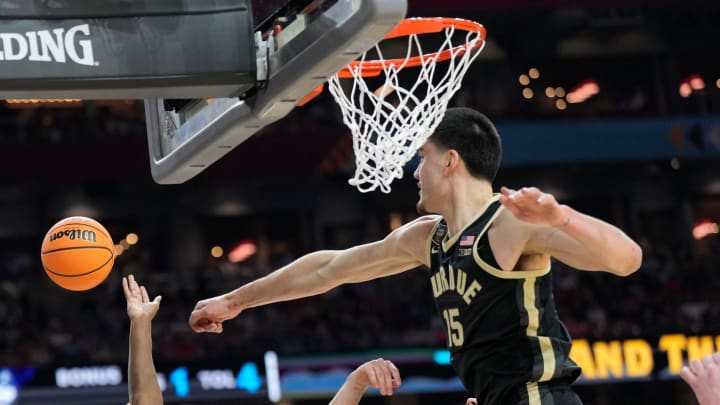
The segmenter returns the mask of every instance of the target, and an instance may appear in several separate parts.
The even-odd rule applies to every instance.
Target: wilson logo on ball
[[[91,230],[69,229],[52,234],[49,238],[50,242],[66,237],[71,240],[82,240],[86,241],[97,242],[96,233]]]

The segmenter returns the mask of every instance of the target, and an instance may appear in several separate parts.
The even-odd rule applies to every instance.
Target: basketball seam
[[[92,228],[96,230],[105,236],[111,241],[112,241],[112,239],[110,235],[105,231],[99,228],[87,223],[83,223],[83,222],[78,223],[70,222],[72,223],[68,223],[60,225],[60,227],[63,227],[69,225],[81,225],[86,226]],[[55,229],[55,227],[52,228]]]
[[[83,249],[104,249],[110,251],[112,254],[112,252],[108,247],[102,246],[85,245],[81,246],[67,247],[62,248],[47,250],[40,253],[43,255],[55,252],[68,250]]]
[[[62,277],[79,277],[87,275],[97,271],[101,269],[107,265],[114,257],[111,250],[105,247],[86,246],[82,247],[63,248],[47,252],[48,253],[64,250],[76,249],[83,248],[89,248],[104,249],[111,253],[109,259],[100,266],[92,270],[85,273],[74,275],[69,275],[57,273],[51,270],[48,266],[44,266],[45,270],[46,271],[54,275]],[[46,252],[42,252],[44,255]]]

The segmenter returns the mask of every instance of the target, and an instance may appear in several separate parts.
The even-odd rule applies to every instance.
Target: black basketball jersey
[[[433,294],[438,309],[446,325],[452,364],[466,388],[477,397],[478,404],[495,404],[518,403],[540,404],[538,385],[547,382],[571,383],[580,375],[580,369],[568,356],[571,344],[569,334],[558,318],[553,297],[550,267],[531,271],[506,272],[500,269],[489,246],[487,230],[503,208],[496,194],[469,225],[450,239],[447,234],[447,223],[442,219],[431,234],[427,247],[431,265],[430,274]]]

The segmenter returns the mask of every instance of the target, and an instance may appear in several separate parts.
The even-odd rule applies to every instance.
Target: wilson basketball
[[[41,260],[46,273],[51,280],[61,287],[73,291],[81,291],[88,290],[97,286],[108,276],[114,263],[114,244],[107,230],[99,223],[91,218],[83,217],[69,217],[58,222],[48,231],[43,240],[41,251]]]

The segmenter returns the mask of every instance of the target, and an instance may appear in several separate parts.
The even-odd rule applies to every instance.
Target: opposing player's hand
[[[204,300],[198,302],[190,316],[189,321],[189,325],[195,332],[200,333],[204,332],[211,333],[222,333],[223,329],[222,322],[236,317],[239,313],[231,308],[230,302],[223,296],[219,296]]]
[[[563,206],[558,203],[552,194],[544,193],[540,190],[534,187],[525,187],[519,190],[513,190],[502,186],[501,191],[500,202],[520,220],[535,224],[541,224],[559,227],[567,224],[569,218],[564,211]]]
[[[393,388],[398,388],[401,384],[401,379],[399,371],[391,361],[380,358],[365,363],[358,367],[348,378],[363,388],[372,387],[378,388],[382,395],[393,395]]]
[[[713,353],[715,354],[706,356],[701,360],[694,360],[692,363],[692,369],[685,367],[680,371],[680,376],[693,390],[700,405],[715,405],[720,404],[720,353]]]
[[[477,402],[476,398],[468,398],[466,401],[466,405],[477,405]]]
[[[127,312],[129,317],[132,321],[147,320],[152,320],[158,311],[162,296],[158,296],[152,301],[150,301],[146,288],[138,285],[133,275],[122,278],[122,283],[127,305]]]

